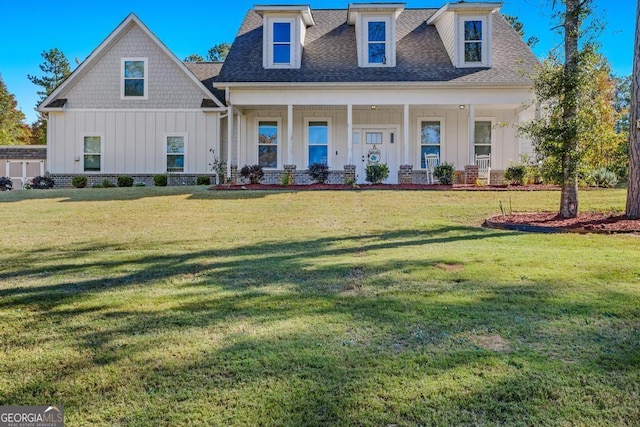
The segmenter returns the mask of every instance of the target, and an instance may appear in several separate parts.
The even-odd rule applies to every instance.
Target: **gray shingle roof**
[[[435,26],[425,23],[438,9],[405,9],[396,20],[396,68],[358,68],[355,26],[347,25],[347,10],[330,10],[324,9],[312,10],[316,25],[309,27],[307,31],[300,69],[262,69],[263,44],[262,17],[252,10],[248,12],[221,70],[216,82],[399,82],[455,82],[509,84],[531,84],[527,75],[539,62],[520,37],[500,14],[494,14],[493,39],[493,68],[454,68]]]
[[[213,83],[217,78],[221,70],[223,63],[221,62],[184,62],[184,64],[224,106],[225,104],[225,92],[213,87]],[[203,100],[202,107],[218,107],[210,100]]]

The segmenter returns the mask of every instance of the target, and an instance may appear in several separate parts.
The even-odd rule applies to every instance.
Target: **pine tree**
[[[41,55],[45,61],[38,66],[44,74],[42,77],[31,75],[26,76],[31,82],[43,88],[43,90],[37,92],[41,97],[40,102],[44,100],[71,72],[69,62],[63,52],[60,51],[56,48],[47,51],[43,51]]]

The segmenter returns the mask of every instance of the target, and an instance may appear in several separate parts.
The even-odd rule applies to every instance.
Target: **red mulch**
[[[498,185],[482,186],[459,184],[452,185],[426,184],[361,184],[355,187],[350,185],[338,184],[315,184],[295,185],[263,184],[224,184],[211,187],[212,190],[247,190],[304,191],[331,190],[444,190],[448,191],[452,190],[473,191],[533,191],[558,190],[560,187],[548,185],[536,185],[516,186]]]
[[[528,226],[548,228],[560,231],[583,232],[618,233],[629,233],[640,234],[640,220],[635,220],[629,219],[623,214],[592,212],[588,212],[580,213],[577,218],[567,219],[562,219],[557,213],[541,212],[536,213],[521,213],[503,216],[495,216],[487,220],[489,226],[495,225],[499,226]]]

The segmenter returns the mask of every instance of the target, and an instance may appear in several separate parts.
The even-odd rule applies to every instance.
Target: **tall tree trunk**
[[[578,43],[580,21],[580,0],[565,0],[566,7],[564,27],[565,33],[564,39],[565,49],[563,118],[567,127],[564,143],[564,154],[562,158],[562,165],[563,179],[561,195],[560,216],[564,218],[573,218],[577,216],[578,208],[577,165],[572,155],[578,147],[577,120],[577,114],[578,84],[577,80],[579,56]]]
[[[626,209],[626,213],[629,218],[636,219],[640,219],[640,133],[638,127],[640,116],[639,112],[640,104],[640,33],[640,0],[638,0],[636,15],[636,27],[634,51],[634,57],[632,77],[632,91],[630,113],[630,127],[629,131],[630,141],[629,151],[630,161],[630,166]]]

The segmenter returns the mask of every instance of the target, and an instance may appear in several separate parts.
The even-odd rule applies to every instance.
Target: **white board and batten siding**
[[[49,133],[56,145],[55,150],[49,150],[48,166],[50,173],[83,173],[83,145],[85,136],[100,136],[102,140],[102,166],[101,173],[114,174],[156,174],[166,172],[166,135],[185,135],[185,173],[200,174],[210,173],[211,154],[209,149],[214,149],[219,153],[219,113],[204,113],[200,111],[150,110],[86,110],[84,111],[67,111],[63,113],[51,113],[49,120]]]
[[[423,118],[429,120],[436,118],[442,121],[442,130],[441,161],[452,163],[456,169],[461,170],[470,163],[469,120],[468,110],[462,110],[457,107],[443,108],[412,106],[410,110],[409,129],[409,164],[414,166],[415,170],[421,169],[420,122]],[[347,115],[346,108],[333,108],[321,107],[316,110],[308,107],[302,109],[293,109],[293,162],[299,170],[308,168],[305,123],[311,119],[326,119],[330,122],[329,151],[328,149],[330,169],[341,169],[348,163],[347,140]],[[510,163],[519,161],[521,154],[530,152],[530,142],[517,135],[517,123],[522,120],[513,109],[506,110],[494,109],[488,110],[476,109],[476,120],[484,120],[493,122],[492,135],[492,165],[494,169],[505,169]],[[282,169],[288,162],[287,119],[287,110],[256,109],[246,110],[242,117],[240,138],[235,140],[241,143],[232,145],[233,158],[240,165],[257,163],[258,152],[257,143],[257,124],[259,120],[278,120],[280,125],[278,147],[278,168]],[[396,142],[397,158],[400,165],[404,155],[403,112],[399,109],[388,109],[368,110],[361,109],[353,111],[353,129],[385,126],[396,131]],[[358,162],[359,151],[354,144],[353,162]],[[223,135],[224,145],[226,149],[226,139]]]

